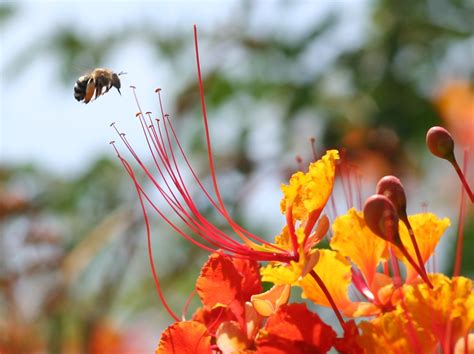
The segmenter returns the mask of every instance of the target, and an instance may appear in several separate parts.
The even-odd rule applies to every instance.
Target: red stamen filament
[[[454,159],[451,161],[450,161],[455,169],[461,181],[461,182],[469,197],[472,204],[473,203],[474,205],[474,195],[465,177],[465,175],[461,170],[456,160]]]
[[[293,253],[295,257],[296,262],[297,261],[299,260],[299,256],[298,249],[299,247],[296,232],[295,234],[295,229],[294,225],[293,220],[292,206],[291,206],[287,208],[286,215],[286,221],[293,249]]]
[[[408,219],[405,214],[402,219],[402,220],[407,228],[412,244],[414,248],[418,263],[420,271],[423,273],[424,278],[427,278],[427,274],[421,254],[415,237],[414,232]]]
[[[466,206],[465,199],[465,193],[461,187],[461,197],[459,214],[458,225],[458,234],[456,248],[455,262],[454,267],[453,276],[458,276],[460,275],[462,260],[462,255],[464,240],[464,226]],[[465,175],[467,169],[468,155],[468,151],[465,149],[463,159],[463,171]]]
[[[190,294],[183,308],[182,315],[182,320],[185,321],[186,319],[186,314],[188,310],[192,300],[195,295],[196,295],[197,291],[195,288],[194,288]]]
[[[345,323],[339,310],[323,281],[317,274],[313,269],[309,273],[315,280],[320,288],[323,292],[328,300],[340,324],[343,329],[345,329]]]

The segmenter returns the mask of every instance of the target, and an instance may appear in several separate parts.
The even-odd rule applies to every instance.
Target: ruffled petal
[[[323,209],[332,191],[334,182],[335,170],[336,161],[340,158],[337,150],[329,150],[321,159],[310,164],[308,173],[298,172],[292,175],[288,185],[282,185],[281,188],[284,196],[280,204],[281,210],[284,214],[288,208],[292,208],[294,220],[305,220],[310,212]]]
[[[263,290],[260,279],[260,275],[259,271],[260,267],[258,262],[250,260],[238,258],[233,258],[232,262],[236,270],[241,274],[242,278],[241,288],[242,300],[246,301],[250,300],[251,296],[255,294],[261,293]]]
[[[196,282],[196,289],[201,301],[206,308],[211,309],[216,306],[224,306],[230,308],[239,321],[243,321],[244,311],[244,302],[242,292],[243,277],[235,267],[230,257],[225,256],[218,254],[212,254],[202,268],[201,273]]]
[[[162,334],[158,347],[155,352],[157,354],[186,354],[203,353],[201,354],[211,353],[211,338],[207,331],[206,327],[201,323],[194,321],[185,321],[181,322],[176,322],[166,329]]]
[[[462,337],[474,328],[474,293],[472,287],[472,280],[464,277],[456,277],[451,279],[441,274],[431,274],[430,280],[433,284],[433,289],[430,289],[424,282],[416,285],[407,285],[403,286],[404,302],[407,310],[412,316],[414,320],[419,326],[428,330],[444,344],[448,339],[446,330],[449,323],[451,329],[450,344],[454,344],[460,337]]]
[[[362,212],[354,209],[350,209],[347,214],[337,217],[333,224],[333,236],[330,242],[331,248],[338,251],[344,256],[349,257],[352,262],[358,267],[365,277],[369,288],[374,278],[378,264],[383,260],[387,258],[387,242],[373,233],[366,225]]]

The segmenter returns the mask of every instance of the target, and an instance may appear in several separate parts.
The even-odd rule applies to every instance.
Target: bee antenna
[[[118,72],[118,76],[127,74],[127,72],[121,71],[119,74]]]

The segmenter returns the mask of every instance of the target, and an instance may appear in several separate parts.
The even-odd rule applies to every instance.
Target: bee
[[[119,76],[126,73],[122,72],[117,74],[110,69],[104,68],[96,68],[91,73],[81,76],[76,82],[74,88],[74,96],[77,101],[82,101],[87,104],[93,99],[97,99],[101,95],[105,94],[113,87],[115,87],[121,95],[120,88],[121,84]]]

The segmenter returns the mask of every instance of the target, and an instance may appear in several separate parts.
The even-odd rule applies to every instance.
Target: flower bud
[[[450,133],[444,128],[436,126],[429,129],[426,136],[426,143],[428,147],[432,154],[436,156],[450,161],[454,161],[454,141]]]
[[[403,186],[400,180],[394,176],[385,176],[379,180],[376,189],[376,193],[384,196],[388,198],[393,204],[399,216],[402,220],[406,218],[406,197]]]
[[[376,194],[367,199],[363,209],[364,217],[366,224],[373,233],[389,242],[394,243],[397,245],[401,244],[398,231],[398,216],[395,207],[391,201],[386,197],[384,195]]]

